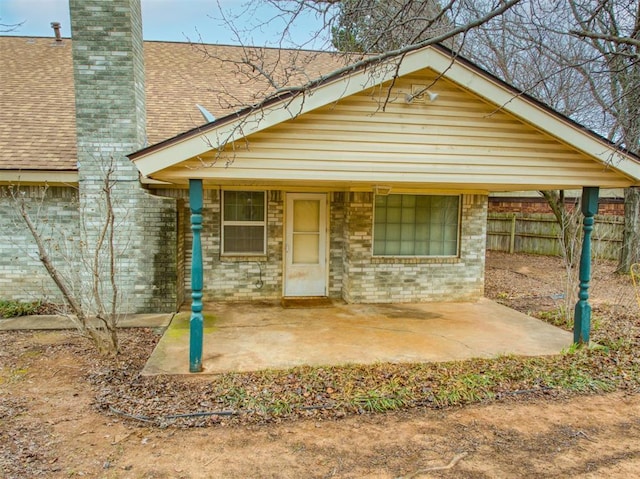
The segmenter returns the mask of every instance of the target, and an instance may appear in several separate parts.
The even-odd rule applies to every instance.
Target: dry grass
[[[172,377],[141,377],[135,372],[141,369],[147,353],[135,351],[139,341],[134,338],[127,342],[134,350],[125,352],[126,361],[112,364],[90,376],[98,391],[97,404],[106,411],[125,413],[138,419],[160,425],[202,426],[226,422],[248,423],[289,420],[304,417],[340,417],[353,414],[374,413],[416,407],[442,408],[481,402],[512,400],[535,397],[555,398],[578,394],[593,394],[617,390],[638,392],[640,385],[640,359],[635,355],[640,343],[640,322],[629,279],[613,274],[613,263],[606,263],[595,270],[592,338],[600,346],[591,348],[572,348],[559,356],[530,358],[512,356],[444,363],[352,365],[337,367],[301,367],[285,370],[269,370],[252,373],[225,373],[208,380],[194,380]],[[570,330],[573,325],[557,318],[558,304],[554,299],[562,283],[563,269],[558,258],[489,254],[487,273],[487,296]]]

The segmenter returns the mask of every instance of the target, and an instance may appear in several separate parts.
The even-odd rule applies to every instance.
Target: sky
[[[246,0],[141,0],[143,16],[143,36],[145,40],[186,41],[202,41],[206,43],[239,44],[239,40],[227,26],[222,18],[221,10],[229,18],[241,17],[232,21],[237,30],[249,32],[241,38],[244,44],[261,45],[276,45],[281,36],[281,31],[285,24],[282,20],[273,17],[278,13],[271,7],[262,7],[256,12],[246,12]],[[60,22],[63,37],[71,37],[68,0],[0,0],[0,23],[6,25],[23,24],[10,32],[1,32],[2,35],[37,36],[53,36],[51,22]],[[295,24],[291,34],[292,42],[282,46],[291,46],[302,45],[320,23],[309,14]],[[308,48],[322,48],[320,41],[304,46]],[[272,20],[267,27],[261,25],[268,19]]]

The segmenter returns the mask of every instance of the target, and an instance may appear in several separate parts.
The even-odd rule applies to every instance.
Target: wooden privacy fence
[[[529,253],[545,255],[562,255],[559,237],[561,232],[560,227],[553,214],[529,213],[489,213],[487,228],[487,249],[491,250],[520,253]],[[617,216],[603,216],[597,215],[592,238],[592,251],[595,257],[614,260],[618,259],[621,246],[624,223],[623,217]],[[582,222],[582,216],[577,216],[576,221]],[[582,232],[581,226],[577,231]]]

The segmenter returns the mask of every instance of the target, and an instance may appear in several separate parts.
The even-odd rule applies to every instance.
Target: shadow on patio
[[[401,362],[433,362],[493,357],[503,354],[532,356],[557,354],[572,343],[572,335],[548,324],[486,299],[473,303],[366,304],[335,304],[325,308],[291,309],[270,303],[208,304],[205,316],[204,335],[203,374],[212,374],[230,371],[252,371],[264,369],[281,369],[304,365],[337,365],[350,363]],[[155,349],[143,371],[144,375],[167,374],[188,374],[189,360],[189,311],[176,315]]]

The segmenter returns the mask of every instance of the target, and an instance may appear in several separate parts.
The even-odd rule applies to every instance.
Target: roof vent
[[[53,28],[55,36],[55,41],[58,42],[62,42],[61,31],[60,33],[61,26],[60,22],[51,22],[51,27]]]

